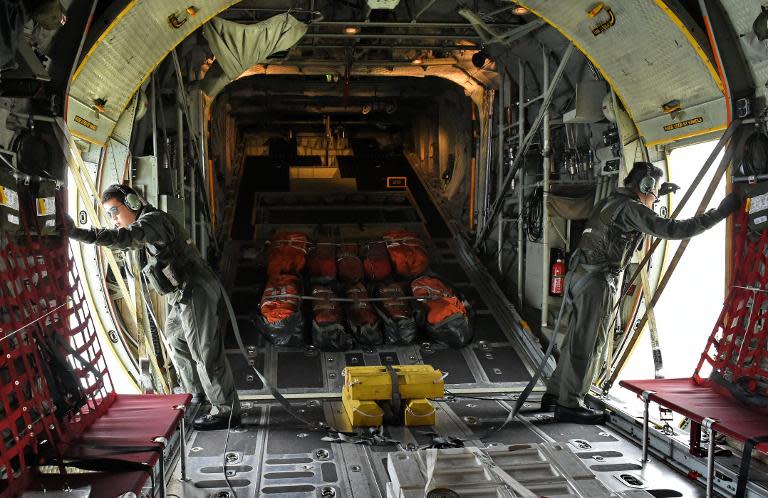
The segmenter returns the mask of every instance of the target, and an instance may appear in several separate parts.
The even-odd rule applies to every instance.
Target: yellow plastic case
[[[383,411],[375,401],[360,401],[351,398],[348,391],[345,386],[342,392],[342,402],[346,415],[353,426],[379,426],[383,424]]]
[[[392,389],[392,380],[389,373],[385,367],[375,366],[362,366],[344,368],[344,387],[348,390],[351,399],[362,401],[378,401],[391,399]],[[438,398],[444,396],[444,386],[443,373],[429,365],[399,365],[391,367],[397,372],[399,392],[402,399],[407,400],[411,399]]]
[[[435,424],[436,420],[436,411],[428,399],[413,399],[408,402],[404,410],[404,425],[409,426],[430,426]]]

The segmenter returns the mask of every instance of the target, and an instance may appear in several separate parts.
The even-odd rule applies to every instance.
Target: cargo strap
[[[306,248],[321,246],[339,247],[347,245],[357,245],[366,247],[377,244],[384,244],[388,247],[392,247],[402,245],[425,248],[425,244],[422,239],[415,237],[389,238],[386,237],[380,240],[356,243],[344,242],[340,243],[332,242],[312,242],[308,240],[294,239],[287,239],[267,240],[264,244],[282,244],[278,247],[282,248],[289,247],[300,250],[306,253],[309,251]],[[356,253],[354,256],[358,256]]]
[[[455,296],[413,296],[403,296],[395,298],[391,297],[377,297],[355,298],[348,298],[334,297],[330,298],[326,297],[309,296],[294,294],[289,294],[275,294],[267,296],[270,300],[287,299],[296,299],[310,301],[351,302],[349,303],[360,302],[375,302],[398,301],[425,301],[441,299],[445,297],[455,297],[459,299]]]
[[[266,378],[255,366],[250,360],[242,339],[234,310],[225,288],[217,278],[217,282],[222,292],[222,296],[229,314],[231,325],[240,351],[247,363],[276,400],[288,414],[314,430],[333,429],[323,422],[319,421],[310,421],[295,411],[288,401]]]
[[[361,433],[355,433],[343,432],[333,429],[329,429],[329,434],[322,438],[322,441],[334,443],[348,443],[372,446],[383,446],[400,445],[400,441],[389,438],[383,435],[382,429],[377,427],[372,427]]]
[[[768,435],[752,437],[745,442],[743,450],[742,457],[739,469],[737,489],[734,498],[744,498],[746,494],[746,489],[752,457],[752,452],[757,445],[761,443],[768,442]],[[714,444],[714,442],[710,440],[710,444]]]
[[[517,415],[541,377],[544,369],[549,359],[553,353],[566,304],[570,301],[568,294],[579,294],[589,282],[602,275],[602,272],[587,272],[586,276],[569,290],[569,285],[572,278],[572,271],[566,275],[565,287],[565,291],[552,335],[548,347],[533,376],[519,396],[514,406],[503,423],[498,427],[477,438],[480,439],[485,439],[506,427]]]
[[[390,365],[386,365],[386,369],[391,379],[391,395],[388,408],[386,403],[383,403],[385,410],[385,422],[392,424],[400,424],[403,418],[402,403],[402,399],[399,390],[399,380],[398,375],[394,368]]]

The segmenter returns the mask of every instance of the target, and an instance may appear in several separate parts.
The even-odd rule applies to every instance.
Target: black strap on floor
[[[737,488],[734,497],[737,498],[744,498],[752,459],[752,452],[757,445],[764,442],[768,442],[768,435],[763,436],[759,436],[748,439],[744,445],[741,462],[739,469]]]
[[[275,388],[255,366],[248,355],[242,339],[234,310],[226,290],[221,282],[217,278],[217,282],[221,290],[223,299],[229,314],[231,325],[240,351],[248,364],[263,384],[270,392],[275,399],[283,408],[287,413],[296,419],[314,430],[333,430],[333,428],[321,421],[311,421],[296,412],[286,398]]]
[[[553,353],[566,304],[569,300],[568,293],[576,294],[582,291],[585,286],[593,279],[603,275],[602,272],[590,271],[571,289],[568,288],[572,277],[570,272],[566,277],[565,290],[553,333],[551,337],[549,345],[533,376],[519,396],[514,406],[503,423],[498,427],[478,437],[478,439],[485,439],[505,428],[517,415],[541,377],[544,369],[549,359]]]

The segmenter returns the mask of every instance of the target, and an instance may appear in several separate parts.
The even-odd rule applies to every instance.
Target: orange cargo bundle
[[[308,239],[306,234],[299,232],[276,232],[268,243],[269,247],[267,258],[267,273],[270,277],[281,274],[300,273],[305,267],[308,249]]]
[[[339,279],[344,283],[349,284],[354,284],[363,280],[364,274],[363,264],[359,256],[359,248],[357,244],[349,243],[351,244],[341,244],[338,249],[336,254],[338,274]]]
[[[367,245],[363,262],[366,275],[368,279],[373,281],[385,279],[391,275],[392,269],[386,244],[383,242],[374,242]]]
[[[313,300],[312,305],[313,320],[312,327],[312,343],[322,351],[343,351],[352,346],[352,339],[347,333],[344,324],[341,302],[329,300],[337,297],[336,293],[328,286],[316,286],[312,291],[312,298],[328,299],[327,301],[319,300]]]
[[[298,276],[285,274],[270,277],[265,288],[259,307],[260,311],[255,320],[258,328],[268,341],[278,346],[299,346],[305,344],[304,329],[304,318],[301,307],[302,284]]]
[[[268,323],[273,324],[282,321],[294,314],[299,310],[301,293],[299,280],[297,276],[285,274],[286,275],[277,275],[270,278],[265,288],[260,305],[261,314]],[[284,297],[287,295],[297,297]]]
[[[468,309],[464,303],[451,288],[438,278],[431,276],[424,276],[414,280],[411,284],[412,293],[416,297],[427,298],[420,302],[420,321],[424,326],[427,334],[431,339],[448,345],[452,347],[462,347],[471,341],[473,334],[469,326]]]
[[[397,273],[402,276],[408,278],[414,277],[423,273],[428,269],[429,260],[424,243],[416,233],[402,230],[391,230],[384,233],[383,237],[387,247],[388,252]]]
[[[387,298],[388,300],[382,302],[382,307],[386,316],[393,320],[401,320],[411,317],[412,313],[410,302],[403,299],[406,295],[402,287],[396,283],[378,286],[375,294],[377,298]]]
[[[339,301],[330,301],[313,300],[312,304],[313,320],[319,325],[326,325],[332,323],[340,323],[342,318],[342,310]],[[312,291],[312,298],[331,299],[337,297],[331,288],[324,286],[316,286]]]
[[[392,344],[410,344],[415,340],[417,333],[417,329],[411,301],[405,299],[406,294],[402,286],[396,283],[377,285],[375,292],[376,298],[383,298],[388,299],[381,303],[383,325],[385,338],[386,342]]]
[[[376,313],[371,303],[366,301],[369,297],[367,290],[362,284],[359,283],[354,285],[346,290],[346,297],[357,300],[361,300],[350,303],[347,315],[350,328],[354,339],[362,345],[378,345],[383,343],[383,337],[380,322]]]
[[[320,242],[310,251],[309,255],[308,268],[309,274],[313,281],[327,282],[335,279],[337,270],[336,265],[336,245],[331,243]]]

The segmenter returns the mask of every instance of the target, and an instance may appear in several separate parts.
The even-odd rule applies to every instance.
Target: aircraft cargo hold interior
[[[214,0],[193,4],[172,0],[7,0],[0,5],[0,255],[0,498],[50,496],[143,498],[344,497],[768,497],[768,336],[764,331],[768,286],[768,111],[768,7],[755,0],[571,0]]]

